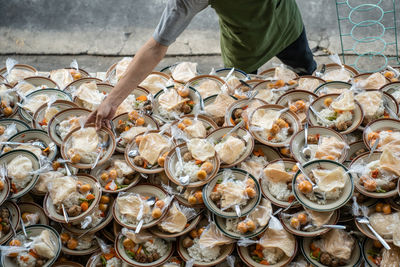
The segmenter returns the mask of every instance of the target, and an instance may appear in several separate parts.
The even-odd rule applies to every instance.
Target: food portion
[[[173,146],[172,140],[168,136],[160,134],[156,132],[152,132],[150,133],[145,133],[141,135],[136,136],[135,141],[135,145],[132,151],[137,151],[138,155],[133,158],[133,164],[138,167],[145,169],[150,169],[163,168],[164,166],[165,158],[169,151]]]
[[[246,144],[245,140],[240,137],[233,134],[232,134],[227,137],[223,138],[222,138],[218,141],[216,141],[214,148],[217,153],[218,156],[222,162],[223,163],[228,164],[232,164],[234,163],[242,156],[246,149]]]
[[[310,92],[314,92],[322,82],[322,81],[319,80],[315,78],[316,79],[310,78],[304,78],[306,77],[298,79],[298,84],[297,89],[300,90],[305,90]]]
[[[251,118],[250,125],[250,129],[253,129],[261,138],[267,142],[274,143],[283,143],[288,141],[294,132],[293,126],[294,127],[287,117],[282,114],[279,110],[271,109],[257,109],[253,114]]]
[[[356,84],[357,84],[358,87],[366,89],[379,89],[387,83],[388,83],[385,76],[382,74],[378,72],[377,72],[370,75],[365,79],[361,78],[355,78],[353,82]]]
[[[75,102],[76,101],[78,105],[89,110],[94,111],[100,104],[104,99],[107,95],[103,92],[99,91],[96,82],[86,82],[79,86],[77,90],[73,92],[73,94],[76,98]]]
[[[64,88],[70,83],[83,77],[79,70],[77,70],[73,68],[70,69],[59,69],[50,71],[50,79],[51,79],[56,82],[58,86],[62,89]]]
[[[53,99],[48,95],[43,93],[44,94],[37,94],[31,97],[26,99],[23,104],[23,109],[29,113],[31,115],[32,115],[36,112],[38,108],[44,104],[48,103],[48,102]]]
[[[332,128],[340,132],[346,131],[353,124],[354,118],[354,111],[356,108],[356,104],[354,100],[354,95],[352,91],[346,91],[334,99],[331,97],[326,97],[324,100],[324,105],[320,111],[318,111],[318,115],[316,115],[316,119],[319,125],[329,128]]]
[[[190,90],[188,87],[178,88],[179,89],[171,88],[167,89],[161,92],[158,98],[158,112],[161,117],[167,119],[172,120],[180,117],[181,114],[187,114],[191,113],[195,105],[193,99],[191,99]]]
[[[197,63],[187,62],[182,62],[173,67],[173,68],[171,72],[172,78],[176,81],[182,82],[185,83],[196,76],[197,74]]]
[[[262,187],[267,191],[275,198],[280,201],[286,202],[290,202],[294,201],[294,196],[292,192],[292,180],[294,175],[298,169],[296,165],[294,165],[290,168],[286,167],[284,162],[280,161],[269,164],[266,167],[263,171],[263,180]]]
[[[363,124],[364,126],[373,121],[380,118],[387,118],[390,116],[389,115],[385,109],[384,104],[383,93],[379,91],[366,91],[356,95],[355,98],[360,104],[362,107],[364,113],[364,117]]]
[[[43,230],[39,235],[33,236],[25,237],[22,233],[17,235],[10,241],[8,245],[14,247],[27,248],[24,250],[17,250],[18,252],[7,253],[5,256],[10,258],[11,262],[17,266],[22,267],[37,267],[44,266],[51,260],[56,257],[57,251],[57,242],[54,238],[49,230]]]
[[[196,87],[195,88],[200,94],[203,99],[208,97],[214,95],[221,93],[221,83],[216,81],[217,80],[209,79],[203,79],[197,82],[196,80],[192,85],[192,86]]]
[[[311,159],[324,159],[336,161],[340,159],[345,152],[346,149],[348,148],[346,143],[342,140],[335,136],[322,135],[318,134],[308,134],[308,144],[311,151],[310,156]]]
[[[97,262],[95,266],[93,267],[122,267],[122,261],[118,256],[114,248],[109,248],[109,250],[107,253],[103,253],[103,252],[99,255],[98,256]]]
[[[391,205],[383,202],[378,202],[375,207],[371,207],[366,211],[370,223],[374,230],[382,237],[386,239],[392,240],[394,245],[399,246],[400,244],[400,236],[398,230],[400,226],[400,212],[393,209]]]
[[[108,166],[102,169],[98,173],[98,179],[103,189],[110,191],[115,191],[122,190],[128,187],[131,183],[135,182],[136,173],[127,163],[122,157],[112,157]]]
[[[124,76],[126,69],[127,71],[128,66],[130,63],[132,59],[133,58],[127,57],[125,57],[122,59],[116,64],[115,69],[115,78],[117,79],[112,82],[116,83]]]
[[[392,245],[390,250],[385,249],[379,241],[375,240],[373,241],[373,245],[367,252],[367,259],[371,262],[379,267],[390,266],[395,266],[400,265],[400,248]]]
[[[64,216],[64,208],[69,218],[77,217],[89,210],[93,210],[93,203],[96,198],[95,192],[92,185],[89,183],[85,183],[75,177],[67,176],[60,176],[52,179],[47,185],[48,189],[48,195],[50,199],[49,205],[54,205],[55,210],[59,216]]]
[[[229,106],[235,102],[235,99],[230,96],[230,95],[223,93],[219,94],[218,94],[213,103],[209,104],[205,106],[205,110],[206,114],[210,116],[215,122],[220,128],[224,123],[224,118]]]
[[[321,78],[326,81],[328,82],[335,81],[348,82],[352,77],[351,73],[344,67],[343,66],[338,69],[330,70],[325,73]]]
[[[173,135],[179,135],[181,130],[182,131],[185,137],[189,139],[196,138],[204,138],[209,134],[211,130],[213,130],[212,126],[205,121],[200,120],[196,117],[192,119],[192,118],[185,117],[185,118],[179,120],[175,127],[170,128]]]
[[[11,185],[11,189],[12,193],[16,194],[24,189],[32,180],[35,176],[33,172],[35,171],[33,163],[30,158],[22,155],[18,155],[10,161],[7,165],[7,178],[10,179]]]
[[[278,79],[278,80],[265,83],[263,83],[256,85],[256,90],[258,90],[258,94],[257,94],[256,98],[260,99],[268,103],[269,104],[275,104],[278,99],[289,90],[293,89],[293,87],[297,86],[297,82],[293,80],[290,80],[286,82],[282,79]]]
[[[281,217],[286,225],[288,225],[296,230],[306,232],[314,232],[323,229],[323,225],[328,225],[335,213],[334,211],[328,212],[319,212],[308,209],[304,207],[292,213],[281,213]]]
[[[311,169],[311,172],[307,173],[308,177],[318,186],[315,188],[313,188],[311,183],[305,178],[303,174],[299,174],[296,178],[296,184],[297,190],[303,194],[310,200],[320,205],[324,205],[328,203],[336,200],[340,197],[348,179],[348,175],[344,172],[346,171],[341,167],[337,167],[333,169],[326,169],[321,166],[317,166]],[[325,197],[318,197],[322,195]]]
[[[78,252],[87,250],[97,246],[97,242],[95,238],[94,234],[84,234],[83,236],[77,235],[67,231],[63,231],[60,235],[61,241],[63,246],[70,250],[73,250]]]
[[[377,144],[377,151],[382,150],[387,146],[389,147],[393,146],[397,146],[399,141],[400,141],[400,131],[391,128],[385,129],[381,129],[374,131],[372,131],[369,127],[365,129],[366,136],[370,147],[374,146],[375,142],[378,138],[379,136],[379,144]]]
[[[11,226],[12,220],[11,222],[11,217],[10,210],[6,207],[1,205],[0,210],[1,227],[0,232],[0,239],[2,239],[12,231]]]
[[[31,76],[35,76],[36,72],[30,69],[28,69],[15,67],[11,69],[11,70],[6,77],[8,82],[11,86],[15,86],[18,82],[26,78]]]
[[[122,230],[123,237],[118,241],[122,243],[125,252],[131,261],[141,263],[145,263],[149,264],[156,261],[165,256],[169,252],[170,244],[166,240],[159,238],[153,236],[146,231],[142,231],[139,233],[135,233],[124,228]]]
[[[15,107],[16,109],[16,103],[18,102],[18,98],[16,94],[12,92],[13,91],[7,88],[5,84],[0,84],[0,101],[1,99],[0,106],[0,118],[6,117],[4,118],[10,117],[14,112]]]
[[[300,99],[288,102],[289,109],[298,116],[301,122],[305,122],[305,121],[307,117],[307,111],[310,104],[313,100],[313,97],[310,96],[308,100]]]
[[[168,86],[168,79],[160,75],[156,74],[150,74],[138,85],[148,90],[151,94],[155,95],[156,94],[161,90],[162,90]]]
[[[130,94],[124,100],[118,107],[116,111],[115,116],[117,116],[124,113],[129,113],[131,112],[141,110],[139,111],[144,112],[148,113],[152,111],[152,105],[151,101],[148,96],[144,94],[139,96],[135,96],[135,94]]]
[[[233,126],[241,122],[242,120],[245,121],[246,125],[249,123],[251,114],[259,107],[265,104],[265,103],[258,99],[254,99],[249,103],[245,106],[241,106],[234,109],[233,110],[231,115],[230,122]]]
[[[343,230],[333,229],[325,234],[320,238],[314,239],[310,244],[310,257],[315,260],[326,266],[332,267],[349,265],[348,264],[351,259],[352,253],[356,245],[356,240],[348,233]]]
[[[55,128],[57,135],[61,138],[59,139],[64,140],[68,133],[75,129],[75,128],[82,127],[87,117],[82,115],[80,116],[67,116],[69,117],[56,124]]]
[[[242,162],[240,164],[239,168],[244,170],[251,174],[256,178],[257,178],[261,177],[263,170],[264,167],[268,164],[267,155],[266,155],[261,147],[256,147],[248,158]]]

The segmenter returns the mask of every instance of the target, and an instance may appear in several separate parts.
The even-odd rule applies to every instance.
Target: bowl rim
[[[302,165],[304,169],[305,168],[311,165],[321,163],[326,163],[335,165],[341,167],[345,170],[347,176],[348,176],[351,187],[350,193],[341,203],[333,208],[320,208],[324,206],[324,205],[317,204],[313,204],[319,207],[318,208],[309,206],[300,199],[303,199],[299,197],[297,191],[294,189],[296,185],[296,180],[299,174],[301,173],[300,170],[297,171],[292,181],[292,190],[295,197],[301,205],[311,210],[317,211],[320,212],[326,212],[338,209],[345,205],[348,201],[352,198],[354,190],[354,180],[352,177],[352,175],[344,165],[335,161],[320,159],[322,160],[318,160],[310,161]],[[338,202],[339,198],[341,197],[337,198],[334,202]],[[343,195],[343,191],[341,196],[342,197]],[[306,198],[305,195],[304,198]]]
[[[202,193],[203,201],[206,207],[211,213],[215,214],[220,217],[227,218],[238,218],[237,214],[233,215],[225,215],[221,213],[221,209],[216,210],[208,203],[209,199],[209,195],[207,194],[208,188],[213,181],[219,176],[217,175],[221,173],[225,170],[219,170],[216,176],[205,185],[202,189]],[[237,168],[229,168],[233,173],[238,172],[247,177],[252,178],[255,183],[257,195],[257,199],[253,207],[250,208],[247,212],[243,213],[242,213],[240,217],[243,217],[252,212],[259,204],[261,200],[262,195],[261,191],[260,186],[256,178],[251,174],[241,169]],[[248,206],[250,204],[248,204],[244,206],[246,207],[241,208],[241,210]]]
[[[20,210],[21,214],[22,212],[22,206],[33,206],[39,210],[42,215],[44,215],[43,217],[46,222],[45,225],[49,225],[50,221],[43,209],[40,205],[34,202],[31,202],[23,201],[18,203],[19,207],[21,207]],[[42,224],[43,226],[43,223]]]
[[[84,173],[78,173],[74,176],[78,178],[82,177],[86,177],[84,178],[87,179],[92,180],[93,183],[92,187],[96,187],[99,192],[99,193],[86,211],[81,214],[77,216],[73,217],[68,216],[69,218],[69,222],[74,222],[79,221],[88,215],[92,214],[92,213],[97,206],[99,204],[102,193],[100,186],[97,180],[92,176],[88,174]],[[47,192],[43,200],[43,209],[48,218],[56,222],[61,223],[66,223],[62,215],[57,215],[61,218],[60,219],[53,215],[47,208],[47,204],[50,205],[54,205],[48,193]]]
[[[114,153],[116,145],[115,137],[112,131],[108,128],[104,126],[102,126],[100,130],[96,130],[96,132],[104,131],[108,136],[110,141],[111,150],[110,148],[111,154],[110,152],[108,156],[100,158],[97,164],[97,165],[101,165],[108,161]],[[78,127],[69,132],[66,136],[61,145],[61,155],[63,159],[69,159],[69,157],[67,157],[66,150],[66,146],[65,148],[67,141],[71,138],[72,134],[82,129]],[[92,164],[80,163],[67,163],[73,167],[80,169],[90,169],[92,168]],[[85,126],[84,128],[94,128],[96,124],[93,123],[86,125]],[[109,149],[105,150],[108,151]]]
[[[176,154],[176,148],[178,148],[179,147],[182,151],[182,148],[187,148],[187,143],[183,143],[175,146],[170,150],[165,158],[164,169],[165,173],[171,182],[178,186],[182,186],[179,182],[175,177],[175,176],[170,170],[168,166],[169,166],[168,162],[172,161],[172,157]],[[216,151],[215,150],[212,160],[215,161],[215,166],[209,176],[207,173],[208,177],[202,181],[198,181],[193,183],[190,183],[184,187],[188,188],[192,188],[201,187],[206,184],[214,178],[217,174],[219,170],[220,166],[220,161]],[[210,161],[210,158],[206,160],[206,161]]]
[[[354,98],[354,102],[356,107],[353,111],[355,113],[354,111],[358,109],[358,110],[361,114],[360,118],[356,124],[355,125],[354,115],[352,121],[353,121],[352,126],[347,129],[344,131],[335,131],[341,134],[348,134],[358,129],[359,127],[362,123],[364,119],[364,112],[360,103],[355,99]],[[337,98],[342,94],[338,94],[335,93],[331,94],[327,94],[320,96],[319,96],[309,105],[314,107],[314,105],[326,98],[329,97],[333,98],[333,97]],[[310,116],[312,112],[311,113],[309,108],[307,111],[307,122],[312,126],[317,126],[324,127],[319,125],[314,125],[311,120]],[[315,116],[314,113],[313,116]]]
[[[69,93],[68,89],[72,86],[75,86],[76,83],[80,83],[78,84],[80,85],[87,82],[95,81],[97,83],[95,84],[102,83],[104,82],[100,79],[95,77],[82,77],[82,78],[75,80],[67,84],[67,85],[61,90]]]
[[[164,171],[164,167],[157,168],[153,169],[147,169],[140,167],[136,166],[133,162],[134,161],[131,162],[130,158],[128,155],[128,153],[133,145],[135,144],[135,139],[139,136],[145,134],[143,133],[136,135],[133,139],[133,141],[126,145],[124,154],[125,160],[131,168],[132,168],[137,172],[147,174],[154,174],[159,173]],[[160,133],[160,130],[149,130],[151,131],[147,131],[146,134],[153,133]],[[166,135],[167,137],[171,137],[171,135],[167,132],[163,132],[161,136]],[[175,146],[175,142],[172,140],[171,139],[172,145],[173,146]]]
[[[250,131],[242,127],[238,128],[241,130],[243,130],[251,136],[250,140],[248,142],[245,140],[251,148],[249,149],[250,153],[244,153],[246,152],[246,148],[243,154],[248,154],[244,157],[243,156],[243,155],[235,162],[230,164],[223,164],[221,159],[220,161],[220,168],[231,168],[239,164],[249,157],[254,149],[255,144],[254,139]],[[234,128],[234,126],[223,126],[214,130],[207,135],[205,139],[209,140],[208,139],[214,134],[219,131],[224,130],[228,128]],[[244,158],[242,159],[241,159],[242,157]],[[247,148],[247,143],[246,146]]]
[[[332,129],[320,126],[309,126],[309,132],[311,128],[312,129],[317,129],[315,130],[322,129],[327,130],[333,134],[329,136],[334,136],[339,138],[340,140],[346,144],[347,144],[344,135]],[[302,129],[300,130],[292,136],[292,137],[289,144],[290,150],[292,155],[295,160],[301,163],[302,162],[298,156],[293,153],[293,151],[292,147],[294,147],[294,143],[293,145],[294,140],[297,136],[302,134],[304,137],[304,129]],[[341,159],[336,160],[341,163],[343,163],[344,162],[346,158],[348,153],[348,149],[345,148],[343,153],[342,154]],[[319,160],[321,159],[317,159],[315,160]],[[311,159],[310,161],[307,162],[311,162]],[[303,136],[302,140],[304,138]]]
[[[22,64],[16,63],[18,64],[15,64],[13,68],[27,69],[32,71],[32,72],[36,73],[39,71],[36,68],[30,65],[26,64]],[[5,78],[6,78],[3,74],[7,72],[7,68],[5,67],[4,67],[0,69],[0,75],[1,75]]]
[[[34,76],[29,76],[25,78],[22,80],[20,81],[26,81],[24,82],[30,83],[31,80],[42,79],[47,81],[51,83],[52,83],[52,87],[49,88],[60,89],[59,85],[53,80],[51,78],[43,76],[36,75]]]
[[[201,114],[199,114],[197,115],[197,119],[204,122],[204,121],[209,124],[213,128],[212,132],[213,131],[219,128],[217,124],[209,117]],[[186,114],[182,116],[178,119],[190,118],[188,119],[194,120],[194,119],[196,116],[193,114]],[[180,121],[176,120],[172,122],[171,127],[179,123],[179,122]]]
[[[365,190],[360,186],[358,182],[354,181],[355,188],[363,195],[368,196],[368,197],[377,199],[378,198],[384,199],[385,198],[389,198],[397,195],[398,190],[397,188],[390,191],[389,192],[381,193],[375,192],[377,193],[371,192],[369,192]],[[359,155],[352,160],[349,166],[351,168],[354,163],[362,158],[364,158],[369,155],[370,151],[368,151]],[[371,154],[373,155],[382,154],[382,151],[375,151]]]
[[[256,75],[264,76],[269,73],[271,72],[275,72],[276,67],[272,67],[274,68],[269,68],[263,71]],[[296,76],[295,78],[301,77],[298,74],[290,68],[288,68],[289,70],[293,72]]]
[[[329,81],[331,82],[326,82],[318,86],[313,92],[314,94],[318,95],[320,94],[318,94],[321,89],[326,86],[333,85],[343,85],[349,87],[347,88],[343,88],[346,89],[350,89],[352,87],[351,83],[347,82],[339,81]]]
[[[282,103],[278,103],[284,101],[284,98],[290,95],[298,93],[306,94],[311,96],[315,99],[314,100],[318,98],[318,94],[317,96],[314,92],[301,89],[297,89],[293,90],[290,90],[279,97],[276,102],[276,105],[283,105]],[[304,78],[302,75],[301,78]],[[310,104],[311,106],[311,103]]]
[[[387,92],[387,90],[394,89],[390,86],[397,85],[400,87],[400,81],[393,81],[395,82],[391,82],[386,84],[377,90],[379,90],[385,92]],[[387,88],[388,87],[390,88]]]
[[[74,108],[69,108],[61,111],[54,115],[48,123],[48,135],[50,138],[56,145],[61,146],[63,140],[61,140],[61,144],[58,140],[53,134],[53,130],[52,132],[50,129],[52,125],[54,121],[55,122],[59,116],[67,112],[69,112],[72,110],[77,110],[81,111],[88,112],[88,116],[91,112],[90,110],[78,107]],[[73,102],[72,102],[72,103],[76,104]]]
[[[293,118],[293,122],[297,127],[297,131],[294,131],[291,137],[287,138],[284,142],[274,143],[265,140],[260,137],[251,130],[250,131],[251,127],[249,127],[249,131],[253,137],[255,139],[259,142],[268,146],[275,147],[284,147],[288,145],[290,145],[291,140],[295,134],[302,130],[302,125],[297,115],[288,109],[287,111],[283,112],[290,115],[288,116]],[[256,111],[263,109],[279,109],[281,110],[287,108],[283,106],[275,104],[267,104],[269,105],[264,105],[257,108],[256,108],[250,116],[249,121],[249,125],[251,125],[251,122],[254,115]]]
[[[342,67],[342,66],[348,71],[352,73],[353,75],[354,76],[359,74],[357,70],[351,66],[346,64],[338,65],[340,64],[334,63],[329,63],[324,65],[326,66],[324,67],[329,68]],[[313,74],[314,76],[317,70],[315,70]]]
[[[354,76],[353,79],[354,79],[366,76],[370,77],[369,76],[376,73],[372,72],[367,72],[365,73],[360,73]],[[385,85],[384,85],[379,88],[365,88],[364,90],[376,89],[380,89],[386,85],[391,83],[391,80],[389,78],[385,77],[384,77],[386,82]]]
[[[38,123],[37,120],[40,111],[41,112],[44,108],[48,107],[48,104],[46,103],[42,105],[35,111],[35,112],[32,117],[31,126],[32,124],[32,129],[34,129],[43,130],[40,128],[38,128],[36,124]],[[78,107],[74,102],[65,100],[57,100],[50,106],[53,106],[59,104],[66,105],[70,105],[70,108],[78,108]],[[54,114],[53,118],[55,116]],[[67,109],[69,109],[68,107]],[[59,113],[58,111],[57,113]]]
[[[0,119],[0,125],[4,125],[1,123],[3,122],[8,125],[7,122],[11,122],[8,124],[13,124],[14,122],[14,124],[27,128],[24,130],[28,130],[32,128],[26,123],[24,121],[12,118],[2,118],[4,119]]]
[[[373,243],[373,239],[366,237],[368,238],[364,238],[361,242],[361,249],[362,257],[364,261],[368,266],[373,267],[378,267],[378,266],[374,264],[375,265],[371,265],[371,263],[367,256],[365,252],[365,247],[368,241],[369,244],[372,240]]]
[[[167,197],[170,195],[162,188],[160,186],[148,183],[142,183],[140,184],[135,186],[124,192],[125,193],[135,193],[134,190],[138,187],[149,187],[148,193],[149,192],[153,192],[157,190],[163,194]],[[125,223],[121,221],[118,217],[116,213],[117,205],[117,198],[114,199],[114,202],[111,208],[112,208],[112,212],[113,216],[115,222],[121,226],[135,231],[137,226],[132,226]],[[141,229],[145,229],[150,228],[156,225],[166,216],[167,216],[170,206],[173,201],[171,199],[171,202],[165,209],[162,213],[162,215],[157,219],[155,219],[148,223],[147,224],[143,223]]]
[[[163,231],[159,229],[157,229],[157,226],[155,226],[151,228],[149,228],[149,231],[155,236],[163,239],[174,238],[181,236],[186,234],[196,227],[199,222],[200,222],[202,218],[202,214],[198,214],[196,217],[191,220],[191,222],[188,227],[186,227],[183,231],[176,233],[168,233]]]
[[[141,267],[148,267],[150,266],[155,267],[163,265],[166,262],[171,258],[174,253],[175,249],[174,250],[175,247],[173,242],[166,240],[164,240],[167,244],[169,247],[169,251],[165,254],[167,255],[165,259],[156,264],[150,265],[151,263],[142,264],[138,262],[135,261],[135,264],[134,264],[126,259],[121,255],[124,254],[120,252],[119,249],[118,243],[123,236],[122,233],[119,233],[116,237],[115,239],[114,246],[115,251],[118,257],[124,262],[128,264],[130,265],[128,266]]]
[[[393,118],[382,118],[372,121],[365,126],[365,129],[372,127],[370,126],[380,122],[385,121],[391,122],[390,125],[391,128],[394,128],[392,127],[394,124],[398,124],[399,128],[398,130],[400,131],[400,121]],[[362,138],[364,138],[360,141],[363,141],[368,150],[371,150],[371,147],[367,140],[367,134],[365,130],[363,132]],[[378,150],[376,151],[380,151],[382,150]]]
[[[250,98],[242,98],[244,99],[239,99],[234,102],[230,105],[228,107],[226,111],[226,113],[224,117],[225,124],[223,125],[227,126],[231,126],[233,127],[236,126],[232,124],[230,120],[231,116],[232,118],[233,110],[237,108],[241,108],[243,106],[243,102],[249,101],[247,100]],[[251,102],[256,101],[260,101],[262,105],[258,107],[264,106],[269,104],[267,102],[263,100],[258,98],[255,98],[250,101]],[[254,112],[257,108],[253,110],[253,112],[254,114]],[[252,114],[251,112],[251,114],[249,114],[249,118]],[[245,124],[248,125],[249,121]],[[249,104],[248,102],[247,106]]]
[[[246,72],[240,69],[233,67],[234,71],[232,72],[237,72],[244,76],[244,77],[249,79],[250,78]],[[215,70],[216,76],[221,77],[217,75],[219,73],[225,71],[231,71],[232,69],[233,68],[229,68],[223,67],[225,68],[222,68]]]

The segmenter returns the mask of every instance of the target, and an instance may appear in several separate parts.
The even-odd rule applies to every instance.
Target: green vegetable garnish
[[[381,189],[377,189],[376,192],[381,193],[386,193],[386,190]]]
[[[125,250],[125,251],[129,257],[133,258],[134,260],[135,258],[135,253],[132,252],[128,250]]]
[[[223,183],[222,182],[222,179],[218,179],[216,183],[219,184]]]
[[[101,258],[102,265],[105,266],[107,265],[107,261],[103,255],[101,255],[100,260]]]

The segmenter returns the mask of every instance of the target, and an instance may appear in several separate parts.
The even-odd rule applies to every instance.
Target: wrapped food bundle
[[[362,260],[372,266],[398,266],[400,259],[400,197],[399,193],[400,159],[400,122],[397,116],[400,90],[386,86],[397,77],[390,67],[382,72],[358,75],[334,57],[335,64],[328,64],[324,73],[301,77],[283,64],[259,74],[256,81],[240,70],[227,68],[200,75],[197,63],[181,62],[163,70],[151,72],[117,109],[110,128],[97,129],[85,121],[91,111],[95,110],[125,75],[132,58],[124,58],[109,68],[103,81],[86,73],[74,60],[70,67],[51,70],[46,78],[25,78],[36,74],[36,69],[9,60],[2,74],[6,83],[0,84],[0,222],[1,266],[61,266],[115,267],[136,266],[252,266],[358,266]],[[365,235],[362,243],[355,242]]]

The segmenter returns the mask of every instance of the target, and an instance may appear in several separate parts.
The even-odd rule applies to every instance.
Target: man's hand
[[[94,123],[96,124],[96,129],[98,130],[102,127],[104,126],[110,128],[111,128],[110,120],[114,117],[117,107],[117,106],[110,103],[109,104],[107,100],[104,100],[97,109],[90,114],[85,124]]]

